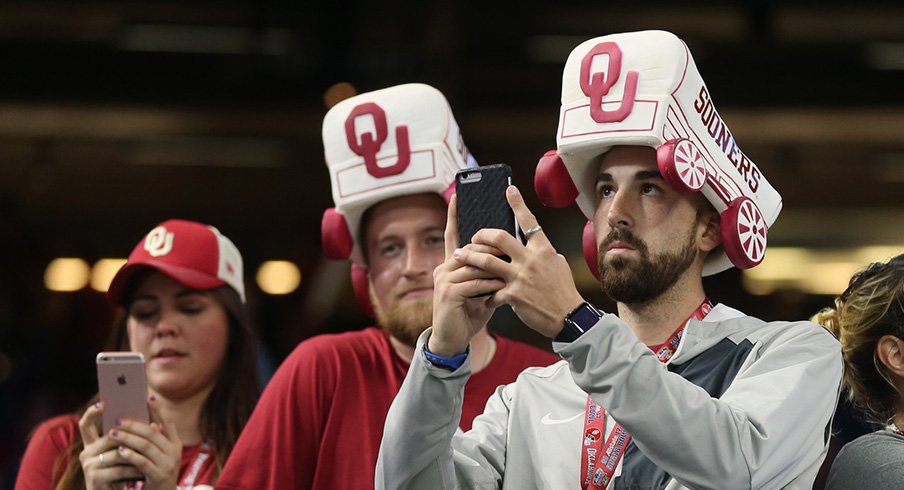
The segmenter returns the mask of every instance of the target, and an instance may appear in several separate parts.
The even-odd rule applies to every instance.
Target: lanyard
[[[888,426],[887,425],[886,429],[901,436],[904,436],[904,431],[903,431],[897,427],[897,425],[893,422]]]
[[[630,441],[631,437],[623,427],[616,422],[611,433],[603,444],[603,435],[605,431],[605,410],[588,396],[585,417],[582,446],[581,478],[581,489],[604,490],[611,480],[616,468]],[[707,299],[695,310],[685,323],[676,330],[664,344],[648,346],[662,363],[668,362],[677,350],[686,327],[692,319],[701,320],[711,311],[712,305]]]
[[[189,489],[193,487],[196,478],[203,464],[210,456],[210,446],[209,442],[205,440],[202,444],[201,450],[196,457],[191,466],[189,472],[183,479],[182,483],[179,487],[185,489]]]
[[[196,456],[189,469],[189,472],[182,478],[182,482],[177,487],[177,489],[189,489],[193,488],[194,483],[204,463],[210,456],[210,443],[205,440],[202,444],[200,451]],[[143,488],[144,482],[141,481],[131,483],[126,487],[130,490],[139,490]]]

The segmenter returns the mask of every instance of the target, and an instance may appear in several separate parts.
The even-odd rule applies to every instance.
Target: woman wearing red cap
[[[200,223],[171,219],[157,226],[138,244],[111,284],[107,298],[122,310],[113,332],[112,349],[142,352],[147,362],[148,403],[152,423],[121,419],[113,429],[103,432],[100,427],[105,403],[96,396],[82,413],[56,417],[42,423],[32,435],[19,472],[15,489],[125,488],[210,489],[254,406],[258,394],[253,335],[244,300],[241,256],[231,241],[214,228]],[[127,484],[116,483],[126,479],[139,481]]]

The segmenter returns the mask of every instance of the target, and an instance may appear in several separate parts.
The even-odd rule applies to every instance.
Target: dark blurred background
[[[433,84],[447,95],[472,154],[482,163],[507,162],[557,247],[568,256],[585,296],[608,308],[580,258],[579,240],[583,219],[577,209],[543,210],[532,192],[533,171],[537,158],[555,145],[562,67],[570,49],[588,38],[618,32],[655,28],[673,31],[688,43],[719,110],[742,147],[784,197],[785,210],[770,233],[771,250],[764,265],[748,273],[731,270],[706,280],[711,298],[765,319],[803,319],[828,304],[857,268],[903,250],[901,199],[904,181],[904,7],[895,1],[759,1],[750,3],[642,1],[477,2],[239,0],[7,1],[0,3],[0,327],[0,489],[11,488],[27,434],[41,419],[78,408],[96,389],[93,355],[102,348],[112,315],[102,293],[85,284],[67,292],[49,290],[44,277],[54,258],[80,258],[92,269],[103,258],[124,258],[146,231],[166,218],[179,217],[213,223],[243,251],[250,303],[259,327],[262,354],[272,370],[298,342],[315,334],[361,328],[369,323],[353,302],[347,263],[324,261],[320,246],[320,217],[332,204],[319,127],[329,104],[345,95],[413,81]],[[267,294],[255,283],[259,266],[268,259],[292,262],[300,270],[300,285],[284,295]],[[497,332],[548,347],[506,311],[492,322]],[[847,409],[839,414],[839,440],[864,430]]]

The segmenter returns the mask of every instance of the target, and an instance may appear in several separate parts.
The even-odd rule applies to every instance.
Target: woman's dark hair
[[[200,425],[202,436],[212,442],[218,474],[231,452],[240,433],[250,416],[259,395],[257,380],[255,336],[250,317],[237,292],[230,286],[221,286],[207,291],[226,308],[229,324],[229,336],[226,353],[218,374],[216,384],[202,407]],[[74,440],[55,462],[55,469],[65,464],[57,490],[85,489],[85,482],[79,456],[84,447],[80,434],[76,434]],[[109,350],[129,350],[127,320],[135,285],[139,284],[147,274],[136,275],[132,282],[133,286],[125,295],[125,307],[119,309],[108,343]],[[86,408],[98,400],[97,395],[78,413],[80,417]]]
[[[880,424],[887,424],[899,408],[902,397],[893,375],[879,359],[876,348],[879,341],[885,334],[904,339],[904,255],[899,255],[885,263],[873,263],[852,277],[846,290],[835,299],[835,307],[822,310],[813,317],[814,321],[823,325],[833,332],[840,342],[845,365],[844,382],[849,398],[866,412],[871,421]]]

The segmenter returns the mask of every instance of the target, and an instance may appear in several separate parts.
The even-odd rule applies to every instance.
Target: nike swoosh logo
[[[551,416],[551,411],[542,417],[541,423],[545,425],[555,425],[570,422],[579,418],[585,414],[582,412],[578,413],[571,417],[564,419],[553,419]]]

